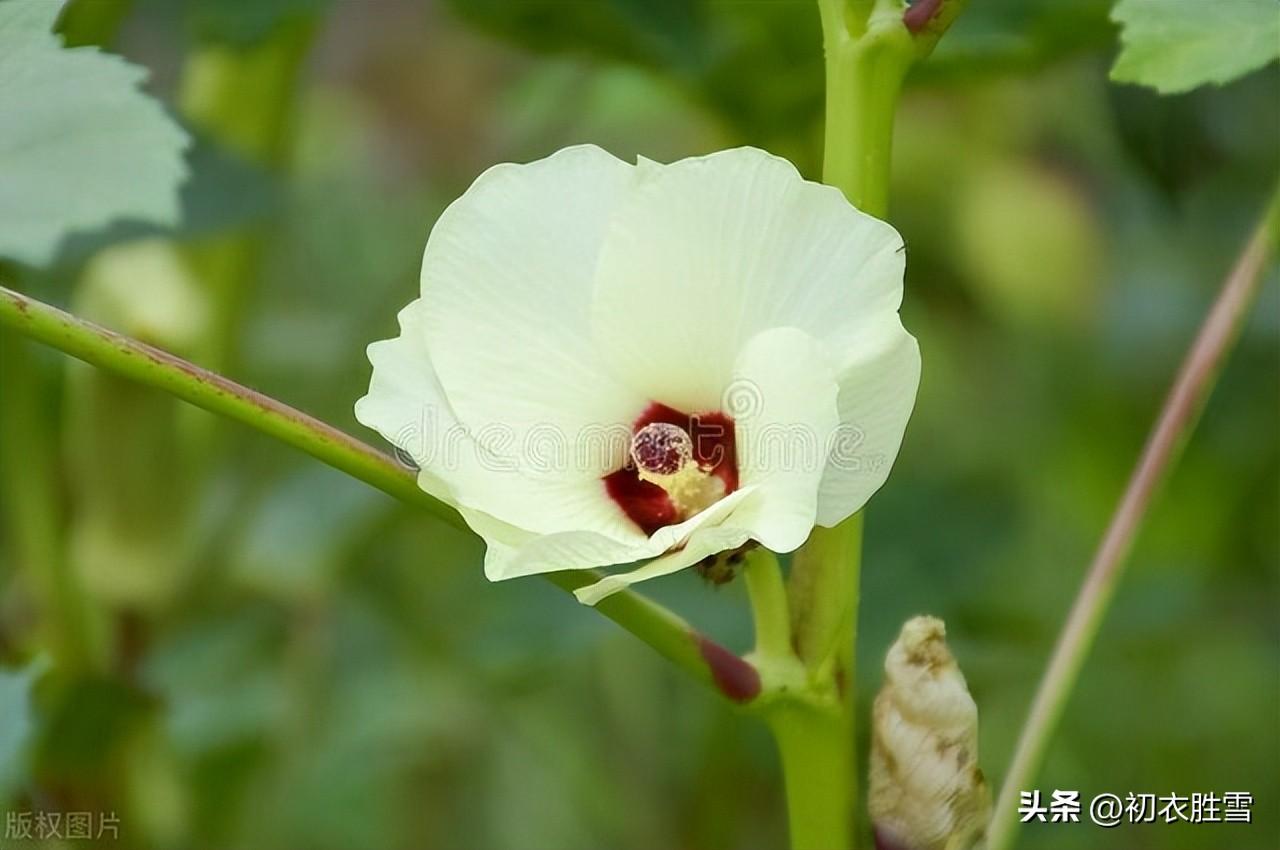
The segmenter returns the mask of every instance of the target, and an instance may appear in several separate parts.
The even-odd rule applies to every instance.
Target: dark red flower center
[[[721,412],[684,413],[662,404],[652,403],[632,424],[632,459],[621,469],[603,477],[603,482],[609,495],[644,533],[651,534],[661,528],[687,519],[664,489],[651,481],[643,479],[637,461],[648,472],[667,474],[677,472],[689,458],[704,472],[719,479],[726,495],[738,488],[738,477],[733,419]]]

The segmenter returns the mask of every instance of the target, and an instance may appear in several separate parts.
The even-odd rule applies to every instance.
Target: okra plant
[[[695,803],[751,824],[759,806],[784,812],[792,849],[1009,850],[1029,819],[1048,747],[1117,589],[1135,533],[1188,436],[1267,271],[1280,224],[1274,192],[1230,264],[1143,448],[1080,585],[1005,765],[980,750],[984,697],[961,672],[974,623],[913,616],[892,644],[862,649],[885,659],[883,673],[857,669],[863,538],[897,466],[936,450],[910,436],[920,387],[949,385],[963,366],[946,360],[945,321],[913,321],[913,296],[941,267],[916,263],[914,224],[951,215],[940,199],[968,190],[949,172],[891,204],[892,146],[946,150],[948,167],[977,162],[993,204],[1004,200],[999,159],[959,131],[929,133],[921,120],[894,127],[905,89],[967,51],[994,50],[964,0],[830,0],[785,4],[452,2],[461,18],[556,51],[596,25],[586,52],[608,52],[706,96],[759,107],[790,95],[759,75],[718,75],[721,47],[748,31],[762,55],[807,56],[822,77],[820,120],[763,133],[749,116],[718,131],[716,147],[615,156],[616,139],[585,137],[519,162],[475,163],[420,239],[378,234],[423,259],[377,300],[378,336],[339,336],[332,355],[362,376],[329,414],[355,418],[342,430],[226,376],[253,375],[255,357],[321,358],[315,323],[245,341],[265,260],[284,225],[201,223],[190,198],[225,179],[235,203],[289,168],[294,118],[309,61],[405,3],[192,3],[190,30],[168,107],[143,89],[144,69],[109,50],[142,16],[122,0],[0,0],[0,447],[5,553],[0,606],[0,797],[13,841],[79,837],[80,813],[130,846],[394,846],[318,828],[236,836],[189,786],[222,782],[216,747],[181,767],[173,724],[208,722],[164,709],[159,682],[191,662],[190,689],[200,690],[201,652],[156,649],[235,530],[233,503],[253,492],[234,463],[232,419],[401,502],[430,537],[410,558],[433,570],[438,537],[478,540],[469,569],[496,583],[480,592],[518,599],[541,580],[569,594],[548,628],[570,634],[602,616],[650,647],[706,701],[720,701],[773,736],[784,793],[762,801],[730,783]],[[1254,75],[1274,90],[1280,11],[1274,0],[1118,0],[1044,14],[1108,12],[1120,35],[1110,85],[1174,95]],[[329,515],[305,516],[270,559],[347,557],[310,543],[364,511],[365,488]],[[908,553],[984,494],[886,508],[911,514]],[[388,110],[412,109],[396,86],[449,85],[394,54],[377,70]],[[215,702],[220,734],[249,748],[307,750],[307,711],[277,741],[235,737],[236,713]],[[327,616],[324,592],[280,578],[299,635]],[[601,815],[571,804],[578,846],[639,846],[666,838],[616,838],[584,826]],[[359,288],[358,233],[336,234],[334,273]],[[763,847],[780,838],[691,831],[683,846]],[[357,733],[386,702],[339,714],[353,736],[343,759],[375,758]],[[1014,64],[1038,50],[1032,14],[1011,11]],[[423,831],[404,846],[488,847],[481,835]],[[688,572],[699,577],[683,616],[658,599]],[[954,422],[1014,416],[952,398]],[[725,608],[754,631],[753,647],[721,636]],[[1031,205],[1010,218],[1009,252],[1043,211]],[[631,780],[587,764],[592,780],[626,799]],[[992,284],[1034,288],[1037,257]],[[469,721],[495,737],[515,723],[496,712]],[[335,95],[315,110],[374,121]],[[812,37],[796,49],[793,31],[766,22],[783,13]],[[985,206],[960,212],[960,230],[985,227]],[[445,136],[447,115],[405,125]],[[908,589],[917,611],[937,605],[937,593]],[[513,783],[535,785],[529,761],[515,761]],[[1220,837],[1176,846],[1262,846]],[[80,361],[65,371],[33,342]],[[504,641],[505,617],[485,626],[489,640]],[[414,716],[413,688],[390,707]],[[323,781],[340,785],[347,761],[338,761]],[[1050,475],[1062,465],[1028,456]],[[518,112],[520,94],[496,107]]]

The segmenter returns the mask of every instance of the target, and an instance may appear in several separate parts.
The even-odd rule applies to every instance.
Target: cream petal
[[[599,478],[582,478],[571,475],[533,479],[500,452],[488,452],[458,420],[440,384],[427,349],[423,302],[417,299],[399,313],[401,333],[397,338],[375,342],[367,350],[374,369],[369,392],[356,403],[356,419],[377,432],[413,460],[420,470],[417,482],[427,493],[459,507],[474,530],[472,518],[482,516],[501,517],[507,524],[530,532],[551,533],[588,528],[634,545],[647,539],[608,497]],[[548,470],[575,468],[586,461],[570,452],[558,458],[552,450],[545,460]],[[624,462],[628,429],[624,435],[613,441],[614,469]]]
[[[752,538],[779,552],[801,544],[815,521],[830,525],[857,509],[883,481],[901,440],[919,377],[919,353],[897,318],[903,264],[900,239],[892,228],[853,209],[837,191],[802,180],[788,162],[747,148],[664,166],[643,162],[635,170],[597,148],[580,146],[525,166],[494,167],[440,217],[424,254],[422,298],[401,312],[401,336],[369,346],[375,373],[368,393],[357,405],[357,418],[416,459],[423,489],[454,503],[487,543],[486,572],[493,579],[656,558],[652,563],[578,594],[597,599],[627,584],[679,569]],[[722,409],[736,418],[742,488],[703,513],[646,538],[607,495],[600,478],[625,461],[631,421],[652,400],[690,411]],[[841,452],[815,467],[807,450],[836,431]],[[753,387],[760,408],[743,411],[733,391]],[[802,440],[787,457],[786,428]],[[848,430],[858,434],[851,459]]]
[[[599,259],[591,324],[602,355],[614,371],[645,396],[683,410],[717,409],[741,347],[755,334],[770,327],[791,326],[838,348],[851,328],[872,315],[892,315],[901,302],[903,267],[902,240],[891,226],[855,210],[837,189],[804,180],[789,162],[756,149],[742,148],[663,165],[642,161],[637,167],[635,187],[615,211]]]
[[[695,564],[707,557],[743,545],[752,535],[747,529],[725,526],[714,526],[696,531],[683,548],[669,553],[629,572],[606,576],[594,584],[575,590],[574,594],[581,603],[593,606],[603,599],[636,583],[672,574]]]
[[[486,553],[486,576],[493,581],[569,569],[582,569],[636,562],[657,557],[678,547],[684,547],[699,530],[717,525],[754,494],[754,488],[739,489],[700,513],[678,524],[661,528],[648,538],[630,545],[586,531],[576,531],[550,535],[532,536],[513,542],[509,536],[505,542],[485,533],[503,530],[474,528],[485,537],[489,547]]]
[[[867,325],[837,367],[839,388],[838,405],[841,424],[832,446],[819,492],[817,523],[830,528],[861,508],[886,480],[900,447],[916,398],[921,372],[921,360],[917,342],[894,316],[892,320]]]
[[[589,307],[600,244],[613,210],[632,183],[634,168],[595,146],[577,146],[525,165],[501,164],[487,170],[436,222],[425,249],[421,280],[427,345],[441,383],[457,416],[477,434],[487,426],[509,427],[522,436],[534,427],[557,431],[569,445],[584,428],[630,422],[647,402],[603,369],[589,332]],[[573,472],[581,477],[598,477],[612,469],[590,464]],[[506,455],[523,462],[524,446],[505,447]],[[523,470],[537,477],[546,473],[535,461]]]
[[[758,491],[757,496],[734,513],[733,522],[750,530],[753,538],[775,552],[789,552],[805,541],[815,522],[820,483],[823,478],[831,442],[840,422],[837,410],[837,387],[827,349],[803,331],[793,328],[774,328],[755,335],[740,353],[726,394],[728,411],[734,416],[740,481]]]
[[[443,436],[458,424],[440,386],[426,348],[422,319],[423,306],[420,300],[415,300],[400,311],[398,317],[401,333],[396,338],[374,342],[366,348],[373,372],[368,393],[355,403],[355,416],[360,423],[378,432],[390,443],[414,461],[419,468],[418,484],[432,496],[450,502],[455,501],[452,492],[445,480],[433,469],[440,459],[435,455],[443,443]]]
[[[599,478],[625,463],[631,423],[650,401],[606,372],[589,333],[589,307],[599,246],[613,208],[632,183],[634,169],[597,147],[580,145],[527,165],[502,164],[488,170],[439,218],[427,243],[422,268],[423,325],[429,357],[452,411],[465,428],[464,448],[476,457],[444,472],[458,504],[537,534],[585,530],[633,545],[645,538],[607,496]]]

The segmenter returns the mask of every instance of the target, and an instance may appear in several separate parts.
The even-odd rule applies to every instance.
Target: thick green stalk
[[[1256,292],[1268,259],[1280,238],[1280,190],[1276,191],[1260,223],[1224,283],[1184,361],[1101,542],[1065,624],[1032,705],[997,802],[988,841],[989,850],[1009,850],[1020,827],[1017,808],[1021,790],[1031,790],[1064,709],[1112,599],[1136,533],[1161,481],[1173,465],[1191,432]]]
[[[840,709],[844,726],[839,744],[846,762],[847,807],[852,811],[856,822],[860,813],[856,809],[860,776],[855,737],[857,722],[855,650],[857,633],[863,515],[859,512],[834,528],[816,528],[807,543],[796,553],[788,583],[793,609],[793,642],[812,682],[833,694]]]
[[[902,23],[901,10],[894,11],[891,4],[878,4],[866,23],[866,28],[855,36],[849,29],[849,23],[838,18],[839,10],[829,10],[825,3],[823,16],[826,77],[826,112],[823,181],[841,189],[856,207],[881,219],[887,214],[889,170],[894,118],[903,80],[916,55],[910,34]]]
[[[420,490],[412,474],[383,453],[306,414],[166,352],[90,323],[42,302],[0,286],[0,326],[50,346],[112,374],[163,391],[210,412],[233,419],[296,448],[400,500],[424,510],[458,529],[467,527],[457,512]],[[636,636],[698,680],[704,682],[735,702],[752,702],[761,692],[760,675],[754,666],[703,635],[673,613],[628,589],[599,602],[594,609]],[[597,582],[601,576],[591,569],[550,573],[544,577],[567,592]],[[18,445],[5,437],[5,446]]]
[[[834,528],[816,528],[794,559],[790,583],[792,626],[795,648],[805,666],[810,693],[830,695],[836,708],[829,713],[813,707],[797,708],[806,718],[799,722],[783,709],[771,721],[785,769],[793,846],[851,847],[850,819],[857,810],[856,702],[854,669],[863,521],[859,513]],[[826,114],[823,182],[839,188],[858,209],[883,219],[887,216],[894,117],[903,81],[913,63],[927,55],[962,8],[965,0],[924,0],[908,7],[900,0],[818,0],[823,32],[826,79]],[[825,837],[818,827],[832,830]],[[813,823],[796,823],[797,817]]]
[[[893,128],[897,103],[905,76],[914,63],[926,57],[966,5],[968,0],[917,0],[908,7],[900,0],[818,0],[822,23],[826,79],[826,109],[823,182],[840,188],[857,208],[879,218],[887,217]]]
[[[780,709],[770,721],[784,767],[793,850],[809,847],[852,848],[851,823],[857,808],[856,704],[853,673],[862,525],[860,513],[835,528],[816,528],[794,559],[791,577],[793,627],[796,647],[814,686],[837,697],[831,711],[802,706]],[[880,217],[886,215],[893,120],[902,80],[914,56],[910,35],[902,23],[900,3],[896,12],[866,3],[852,4],[824,0],[820,2],[826,63],[826,110],[824,182],[841,189],[856,207]]]
[[[789,579],[789,597],[792,602],[793,640],[797,653],[813,677],[824,679],[835,674],[851,680],[853,674],[852,659],[844,657],[850,635],[856,633],[863,514],[859,512],[834,529],[816,528],[807,544],[796,553]]]
[[[799,701],[788,701],[772,708],[766,716],[779,750],[787,793],[788,818],[791,850],[836,850],[853,846],[851,838],[851,809],[853,772],[849,768],[852,743],[849,737],[851,731],[839,707],[817,705]]]
[[[824,821],[845,824],[856,817],[859,779],[856,746],[855,652],[863,518],[860,512],[834,528],[815,528],[806,544],[795,554],[788,583],[791,606],[793,645],[805,670],[810,689],[831,697],[831,716],[814,727],[831,736],[821,763],[812,764],[807,771],[797,768],[784,771],[789,800],[799,797],[839,806],[842,816],[837,822],[833,813],[825,816]],[[804,761],[812,755],[785,751],[794,736],[780,737],[776,722],[773,726],[784,764]],[[841,789],[842,798],[827,794],[821,787],[830,783]],[[854,846],[846,838],[829,847]]]

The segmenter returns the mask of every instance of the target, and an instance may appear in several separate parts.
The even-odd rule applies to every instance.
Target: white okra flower
[[[884,481],[900,445],[919,382],[918,346],[898,319],[904,267],[903,244],[894,228],[853,208],[838,190],[802,179],[791,163],[753,148],[734,149],[664,165],[641,159],[634,167],[593,146],[577,146],[526,165],[502,164],[487,170],[440,218],[427,241],[419,297],[400,313],[401,336],[369,346],[374,377],[355,414],[415,461],[422,489],[454,505],[487,544],[485,572],[493,580],[568,569],[648,562],[577,592],[588,605],[636,581],[668,574],[752,541],[784,553],[803,543],[815,524],[832,526],[859,509]]]

